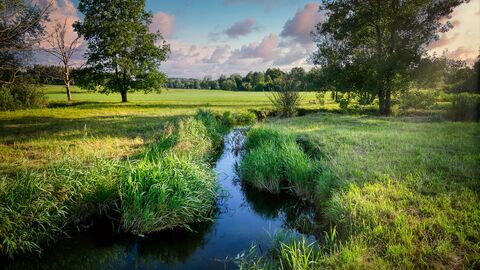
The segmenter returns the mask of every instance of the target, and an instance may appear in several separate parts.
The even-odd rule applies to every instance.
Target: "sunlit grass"
[[[434,267],[450,269],[457,268],[474,268],[480,264],[480,200],[479,196],[480,162],[480,148],[476,146],[480,140],[480,127],[478,123],[455,123],[435,118],[421,117],[388,118],[373,116],[320,113],[303,117],[268,122],[265,127],[290,131],[287,136],[295,135],[303,150],[319,161],[312,163],[317,169],[313,181],[315,186],[311,191],[314,195],[314,202],[322,214],[325,228],[335,226],[338,232],[335,251],[322,251],[318,258],[319,268],[363,268],[367,269],[424,268]],[[290,244],[283,251],[288,253],[296,245]],[[319,246],[325,243],[319,238]]]

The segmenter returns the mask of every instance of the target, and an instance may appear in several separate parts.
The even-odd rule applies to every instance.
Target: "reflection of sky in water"
[[[256,244],[263,252],[269,248],[274,233],[282,229],[289,229],[297,227],[296,223],[300,216],[312,219],[312,212],[297,206],[298,200],[286,195],[273,195],[255,190],[243,185],[238,181],[234,165],[240,160],[239,150],[243,141],[243,131],[236,130],[226,137],[224,152],[216,164],[216,169],[223,196],[219,202],[219,213],[214,223],[195,225],[192,232],[181,230],[166,231],[144,238],[122,235],[112,235],[108,222],[103,226],[96,226],[93,232],[76,234],[70,239],[62,240],[46,250],[42,258],[16,258],[15,263],[6,266],[6,269],[139,269],[224,269],[236,268],[232,262],[225,263],[225,258],[234,258],[237,254],[249,249],[252,244]]]

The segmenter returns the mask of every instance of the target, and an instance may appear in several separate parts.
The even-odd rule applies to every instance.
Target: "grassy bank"
[[[327,237],[320,239],[317,248],[303,246],[295,242],[286,242],[273,251],[273,260],[257,261],[253,264],[246,264],[243,268],[258,268],[269,265],[276,269],[280,262],[285,269],[316,269],[324,267],[377,269],[434,267],[450,269],[476,267],[480,264],[480,203],[478,182],[480,178],[480,151],[477,146],[480,141],[480,127],[478,123],[459,123],[440,121],[432,121],[427,118],[390,118],[325,114],[317,114],[304,117],[274,121],[256,128],[248,135],[252,143],[246,143],[250,149],[241,166],[245,167],[253,185],[261,187],[265,177],[262,173],[265,164],[258,160],[257,153],[271,151],[270,142],[278,140],[276,136],[265,136],[266,142],[258,138],[258,134],[265,133],[284,134],[281,140],[293,143],[292,136],[296,137],[297,145],[290,148],[302,149],[314,168],[307,182],[285,174],[296,170],[287,170],[282,152],[273,154],[277,167],[271,167],[276,173],[267,174],[287,181],[287,187],[308,183],[312,201],[316,204],[324,219],[323,230],[328,233],[316,233]],[[289,162],[299,169],[305,167],[303,159],[299,153],[296,163]],[[300,261],[309,255],[311,263],[302,268]],[[291,262],[294,254],[300,262]]]
[[[160,126],[154,141],[143,151],[127,158],[110,158],[100,155],[86,161],[65,155],[64,158],[37,169],[25,168],[16,173],[2,176],[0,180],[0,253],[10,256],[21,253],[41,252],[44,245],[51,243],[70,232],[82,227],[85,221],[94,215],[120,216],[119,224],[124,231],[140,234],[145,234],[169,228],[187,227],[191,224],[210,220],[217,194],[215,177],[209,163],[221,145],[222,137],[231,125],[246,124],[244,119],[254,119],[246,113],[230,114],[227,120],[223,115],[207,111],[200,111],[194,116],[177,118]]]

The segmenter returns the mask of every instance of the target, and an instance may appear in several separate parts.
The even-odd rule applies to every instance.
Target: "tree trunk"
[[[127,91],[125,90],[123,90],[121,91],[122,103],[124,103],[128,102],[127,97]]]
[[[386,116],[390,116],[391,114],[391,91],[389,88],[386,92],[385,99],[385,111],[384,115]]]
[[[378,92],[379,106],[379,111],[380,115],[385,115],[386,111],[386,108],[385,93],[383,89]]]
[[[72,100],[70,86],[70,84],[66,84],[65,87],[66,87],[67,101],[70,103]]]
[[[63,77],[66,90],[68,104],[69,103],[72,101],[70,85],[71,84],[70,73],[70,69],[69,69],[67,64],[65,64],[64,72]]]

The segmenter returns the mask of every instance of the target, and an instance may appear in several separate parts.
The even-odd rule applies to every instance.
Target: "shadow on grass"
[[[163,127],[163,124],[178,118],[178,116],[98,116],[82,118],[69,118],[39,117],[31,116],[12,119],[4,119],[0,120],[0,141],[4,141],[7,144],[11,144],[12,141],[17,142],[22,142],[44,136],[48,136],[54,139],[58,139],[70,141],[80,140],[86,137],[104,138],[107,137],[131,138],[140,137],[145,138],[153,134]]]

